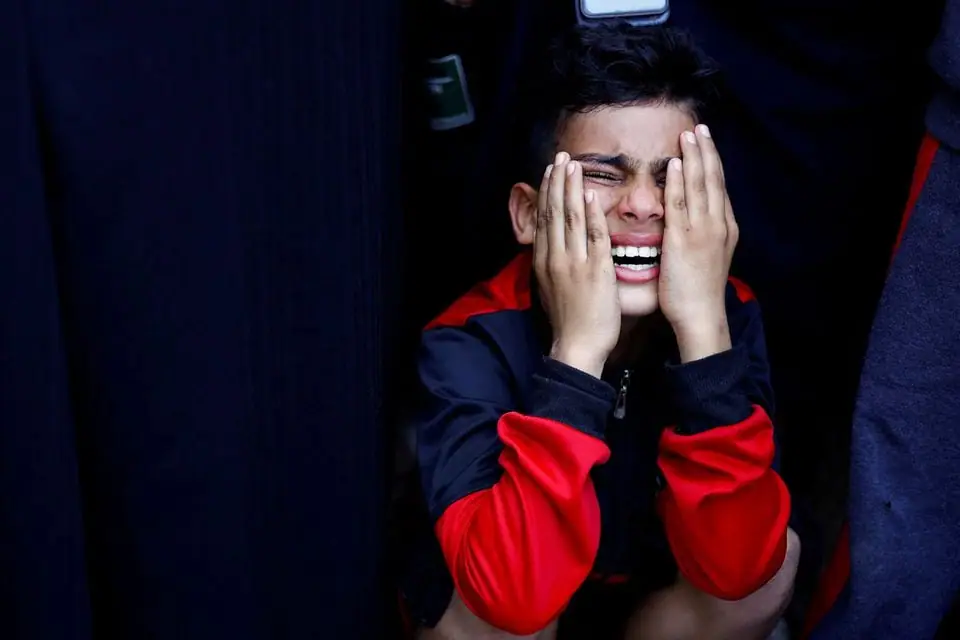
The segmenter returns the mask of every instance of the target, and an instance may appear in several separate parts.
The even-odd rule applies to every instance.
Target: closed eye
[[[611,181],[615,181],[619,179],[618,177],[612,174],[603,172],[589,171],[585,171],[583,174],[585,178],[591,179]]]

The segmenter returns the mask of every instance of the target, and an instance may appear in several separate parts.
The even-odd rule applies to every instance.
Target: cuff
[[[544,358],[534,375],[532,385],[528,399],[526,414],[560,422],[594,437],[602,439],[609,414],[612,409],[616,394],[613,387],[591,375],[550,358]]]
[[[749,399],[743,389],[743,382],[748,373],[749,356],[745,347],[738,345],[726,351],[684,364],[668,364],[665,369],[672,403],[679,415],[676,431],[682,434],[696,434],[717,426],[728,426],[742,421],[751,415],[752,407]]]

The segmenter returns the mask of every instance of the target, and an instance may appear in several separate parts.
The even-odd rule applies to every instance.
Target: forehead
[[[607,155],[624,155],[640,161],[647,161],[680,154],[679,137],[682,132],[693,129],[696,123],[689,111],[672,103],[635,106],[610,106],[584,113],[575,113],[567,119],[558,139],[558,148],[571,154],[596,153]]]

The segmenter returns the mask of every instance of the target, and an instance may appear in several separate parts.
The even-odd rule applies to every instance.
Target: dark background
[[[234,0],[102,0],[0,0],[0,411],[0,637],[13,639],[122,638],[381,638],[394,623],[385,527],[396,398],[403,398],[417,327],[478,279],[490,274],[513,252],[504,203],[521,161],[514,146],[526,128],[528,74],[551,33],[570,21],[572,2],[477,0],[476,8],[458,12],[435,0],[300,1]],[[727,69],[728,101],[711,122],[725,159],[742,238],[735,269],[755,288],[765,312],[779,401],[785,472],[800,506],[815,515],[804,553],[813,558],[842,515],[846,441],[860,355],[901,208],[920,131],[926,83],[922,52],[939,12],[936,1],[907,14],[880,14],[868,0],[673,0],[674,23],[689,27]],[[443,133],[427,131],[421,96],[423,60],[450,53],[462,55],[478,117],[473,125]]]

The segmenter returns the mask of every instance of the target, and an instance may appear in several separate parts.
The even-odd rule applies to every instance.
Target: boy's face
[[[568,117],[561,132],[556,151],[565,151],[582,164],[585,191],[593,189],[606,216],[614,253],[622,314],[628,318],[651,315],[658,307],[659,250],[664,223],[664,189],[667,165],[671,158],[680,156],[680,135],[685,131],[692,131],[696,123],[690,111],[679,105],[666,103],[646,106],[609,107]],[[517,239],[524,244],[533,243],[532,231],[536,223],[536,189],[527,185],[516,185],[511,196],[510,207]]]

